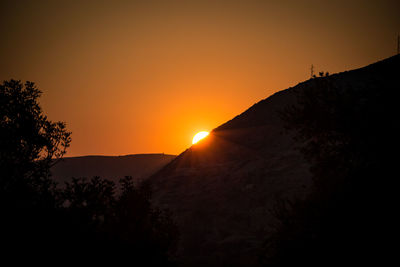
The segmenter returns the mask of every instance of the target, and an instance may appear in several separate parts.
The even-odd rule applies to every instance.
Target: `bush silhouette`
[[[67,183],[66,188],[61,191],[63,203],[68,218],[72,219],[71,224],[78,228],[79,238],[79,245],[74,242],[74,246],[83,246],[89,254],[94,252],[96,259],[109,260],[109,256],[123,255],[129,258],[134,257],[136,263],[141,263],[163,265],[170,265],[178,235],[178,230],[169,213],[152,207],[150,202],[151,186],[147,183],[141,183],[135,186],[132,177],[126,177],[120,180],[122,192],[116,195],[114,183],[94,176],[90,181],[84,178],[73,179],[71,183]]]

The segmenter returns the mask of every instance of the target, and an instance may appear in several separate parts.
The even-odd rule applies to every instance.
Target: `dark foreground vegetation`
[[[120,262],[128,261],[140,265],[144,262],[148,265],[172,265],[173,254],[178,235],[177,228],[167,211],[160,210],[151,206],[151,186],[147,183],[135,185],[131,177],[125,177],[119,182],[123,192],[115,193],[116,186],[113,182],[96,177],[89,180],[83,179],[74,179],[60,190],[50,176],[50,167],[64,155],[71,141],[71,133],[67,131],[65,124],[61,122],[52,122],[47,119],[38,103],[41,92],[30,81],[23,84],[19,81],[9,80],[0,85],[0,228],[2,259],[12,258],[13,262],[23,259],[33,262],[43,262],[55,257],[60,261],[85,259],[93,263],[101,263],[105,261]]]
[[[295,131],[301,151],[310,163],[314,182],[314,190],[305,200],[296,202],[284,201],[277,204],[275,213],[280,220],[277,233],[267,239],[261,261],[268,266],[360,266],[366,264],[384,265],[395,257],[393,243],[395,230],[396,204],[399,196],[396,184],[398,177],[398,157],[399,123],[398,114],[399,88],[399,56],[368,67],[364,70],[373,77],[372,81],[351,86],[339,84],[334,77],[313,78],[309,86],[297,92],[299,103],[281,112],[289,130]]]

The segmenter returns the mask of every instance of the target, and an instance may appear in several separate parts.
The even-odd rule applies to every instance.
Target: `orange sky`
[[[178,154],[190,146],[194,133],[203,130],[210,130],[239,114],[255,103],[272,94],[309,78],[311,63],[317,71],[338,72],[364,66],[396,53],[397,35],[400,31],[400,1],[282,1],[166,1],[6,1],[0,0],[0,80],[13,78],[34,81],[44,93],[40,102],[51,120],[67,121],[67,128],[73,132],[72,143],[67,156],[95,154],[106,155],[118,155],[140,153],[161,153]]]

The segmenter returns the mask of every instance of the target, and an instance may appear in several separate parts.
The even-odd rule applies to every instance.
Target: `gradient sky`
[[[0,1],[0,80],[13,79],[34,81],[43,92],[40,103],[51,120],[65,121],[72,134],[72,143],[67,156],[96,154],[105,155],[118,155],[140,153],[161,153],[178,154],[190,146],[193,135],[200,130],[211,130],[244,111],[252,105],[276,92],[294,85],[309,78],[311,63],[317,71],[339,72],[363,66],[396,54],[397,35],[400,31],[400,0],[354,1],[283,1],[233,1],[20,1]]]

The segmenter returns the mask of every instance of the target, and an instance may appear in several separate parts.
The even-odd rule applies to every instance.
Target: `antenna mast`
[[[314,74],[314,67],[312,63],[310,70],[311,72],[311,78],[313,78]]]

